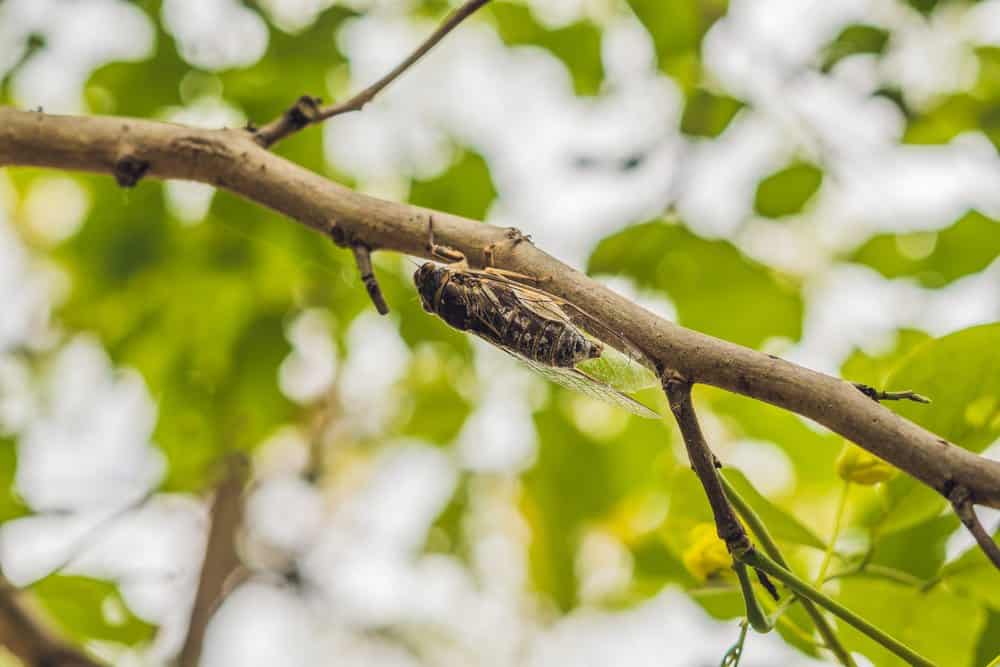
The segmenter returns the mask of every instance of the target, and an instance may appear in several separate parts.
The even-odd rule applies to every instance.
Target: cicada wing
[[[588,375],[579,369],[548,366],[541,364],[512,353],[517,358],[542,376],[560,385],[605,402],[618,406],[644,418],[659,419],[660,415],[641,403],[599,380]]]
[[[499,274],[486,271],[475,271],[474,273],[485,280],[501,283],[510,288],[524,305],[543,317],[565,321],[615,348],[632,364],[642,366],[643,352],[622,334],[574,304],[538,288],[523,284]],[[656,383],[653,376],[653,381],[645,386],[651,386]]]

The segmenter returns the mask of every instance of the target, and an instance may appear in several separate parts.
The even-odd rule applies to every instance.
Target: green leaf
[[[996,610],[1000,610],[1000,580],[995,567],[987,558],[979,546],[974,544],[958,557],[943,566],[938,574],[938,580],[950,590],[977,600]],[[1000,543],[1000,530],[993,535],[994,542]]]
[[[870,528],[873,539],[878,540],[897,531],[905,530],[939,515],[945,506],[946,500],[933,489],[905,474],[902,474],[872,490],[869,507],[859,510],[859,521]]]
[[[993,262],[1000,254],[1000,222],[986,217],[975,211],[970,211],[950,227],[940,232],[923,232],[898,235],[888,234],[875,236],[854,252],[849,259],[873,268],[887,278],[914,277],[925,287],[939,288],[963,276],[981,271]]]
[[[871,54],[880,54],[884,52],[889,39],[889,33],[885,30],[872,25],[858,24],[846,26],[837,37],[827,46],[823,69],[827,71],[841,60],[851,55],[866,53]]]
[[[870,355],[857,347],[840,368],[842,377],[851,381],[863,383],[881,390],[886,388],[885,382],[898,365],[902,363],[906,356],[923,343],[930,340],[930,335],[922,331],[909,329],[903,329],[896,332],[897,337],[895,343],[891,349],[881,354]]]
[[[489,5],[501,38],[507,46],[524,45],[537,45],[549,51],[563,62],[569,71],[577,95],[596,95],[599,91],[604,75],[601,53],[601,32],[592,21],[579,21],[559,29],[550,29],[538,24],[528,7],[510,2],[496,2]]]
[[[699,53],[702,38],[713,23],[726,13],[728,0],[629,0],[629,5],[652,37],[661,70],[671,76],[686,90],[692,90],[700,78]]]
[[[463,151],[448,170],[431,180],[414,182],[411,187],[410,200],[412,204],[442,211],[478,220],[484,219],[489,208],[497,194],[492,181],[488,167],[482,157],[471,151]]]
[[[629,276],[642,287],[663,291],[676,305],[680,324],[716,336],[755,348],[771,337],[779,336],[795,340],[800,337],[803,305],[796,288],[780,275],[744,256],[730,242],[703,240],[680,225],[658,221],[636,225],[603,240],[590,257],[587,271],[592,274],[615,274]]]
[[[715,415],[722,419],[732,439],[741,438],[774,443],[787,455],[794,469],[797,483],[794,492],[808,494],[825,493],[832,489],[837,480],[833,470],[833,463],[842,447],[843,439],[835,434],[809,427],[802,419],[786,410],[739,395],[708,387],[697,387],[697,395],[707,401]]]
[[[107,640],[131,646],[151,640],[155,628],[133,615],[124,604],[115,586],[110,583],[89,578],[76,576],[52,575],[34,584],[30,589],[44,608],[55,619],[70,638],[79,642],[94,640]]]
[[[722,473],[744,499],[759,516],[774,539],[785,542],[807,546],[823,551],[827,547],[815,534],[790,513],[779,507],[760,494],[740,471],[733,468],[725,468]]]
[[[980,634],[985,622],[985,616],[981,607],[969,598],[937,589],[925,593],[910,587],[874,579],[842,580],[837,600],[893,637],[909,646],[936,665],[967,665],[971,663]],[[858,651],[879,667],[905,667],[906,663],[852,627],[838,620],[838,634],[849,650]]]
[[[923,580],[929,579],[938,572],[945,559],[945,544],[961,523],[952,512],[922,522],[884,536],[876,542],[871,563],[884,566],[894,570],[907,573]]]
[[[741,101],[723,94],[716,94],[704,88],[700,88],[692,92],[685,104],[680,127],[682,132],[691,136],[716,137],[723,132],[737,112],[745,106]]]
[[[1000,611],[992,609],[986,609],[986,620],[976,648],[976,654],[972,665],[995,665],[994,659],[1000,659]]]
[[[823,172],[815,165],[799,162],[784,168],[768,176],[759,183],[755,197],[754,208],[760,215],[773,218],[790,215],[800,212],[809,200],[818,190],[822,182]]]
[[[29,509],[19,500],[14,491],[14,481],[16,470],[16,444],[13,438],[0,437],[0,523],[29,514]]]
[[[893,390],[909,389],[930,397],[934,402],[930,405],[913,404],[905,401],[889,403],[893,410],[948,440],[972,451],[981,451],[1000,436],[1000,323],[972,327],[925,343],[916,349],[889,378],[886,386]]]

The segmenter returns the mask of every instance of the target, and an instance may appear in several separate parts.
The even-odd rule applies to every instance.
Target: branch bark
[[[197,667],[201,653],[208,622],[232,586],[233,580],[242,566],[236,547],[237,535],[242,524],[243,512],[243,489],[247,480],[249,464],[245,456],[237,454],[227,458],[225,477],[217,486],[211,509],[209,536],[187,635],[178,660],[179,667]]]
[[[82,652],[59,639],[35,617],[31,610],[26,607],[21,599],[21,593],[4,579],[0,579],[0,644],[22,661],[26,665],[48,667],[101,667],[101,664],[95,661]]]
[[[492,248],[493,266],[545,280],[545,290],[573,302],[602,321],[610,322],[644,353],[651,366],[674,371],[691,382],[708,384],[782,407],[816,421],[899,468],[946,496],[958,484],[968,489],[970,502],[1000,509],[1000,464],[954,445],[881,406],[847,382],[744,347],[680,327],[658,317],[528,243],[511,244],[504,229],[449,214],[366,196],[348,189],[268,152],[243,130],[205,130],[130,118],[59,116],[0,107],[0,164],[46,167],[114,174],[119,163],[148,164],[144,177],[194,180],[221,187],[283,214],[324,233],[363,242],[366,246],[428,257],[427,226],[432,213],[439,242],[463,252],[473,266],[484,266],[484,250]]]

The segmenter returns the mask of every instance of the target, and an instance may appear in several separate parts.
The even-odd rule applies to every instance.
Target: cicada
[[[659,418],[658,414],[621,391],[632,390],[654,384],[655,378],[630,355],[615,351],[598,340],[597,336],[624,341],[623,348],[629,347],[624,339],[581,309],[536,287],[530,287],[495,269],[482,271],[470,269],[463,255],[456,250],[435,244],[431,223],[428,247],[435,256],[451,263],[444,265],[426,262],[415,271],[414,279],[424,310],[437,316],[456,329],[474,334],[513,356],[544,377],[561,385],[626,409],[647,418]],[[520,235],[511,235],[514,242],[521,240]]]

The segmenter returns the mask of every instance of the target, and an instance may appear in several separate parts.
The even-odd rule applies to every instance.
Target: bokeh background
[[[699,527],[711,517],[671,423],[642,420],[548,384],[494,349],[454,332],[421,311],[411,283],[412,259],[377,253],[375,266],[393,313],[375,315],[347,252],[285,218],[202,184],[148,182],[124,191],[106,177],[6,168],[0,182],[0,569],[57,631],[113,665],[161,665],[174,658],[185,638],[205,547],[210,496],[234,452],[253,461],[238,549],[248,569],[208,625],[203,665],[526,665],[715,665],[738,636],[742,605],[732,575],[698,566]],[[935,404],[891,406],[955,442],[997,458],[1000,419],[1000,1],[870,0],[494,0],[367,107],[279,144],[279,154],[363,192],[520,228],[543,247],[672,321],[849,379],[928,394]],[[52,112],[132,115],[209,127],[265,123],[304,93],[340,100],[386,73],[430,32],[452,5],[442,0],[0,0],[0,102]],[[715,390],[699,387],[695,396],[711,444],[803,576],[816,577],[831,537],[836,538],[824,590],[944,666],[982,666],[1000,652],[1000,575],[988,568],[938,497],[902,476],[871,486],[843,482],[835,465],[843,440],[791,414]],[[800,608],[793,604],[770,635],[748,637],[743,665],[814,665],[825,659]],[[899,665],[884,649],[837,624],[860,664]],[[664,411],[663,399],[651,389],[639,397]],[[997,514],[980,513],[991,531]]]

